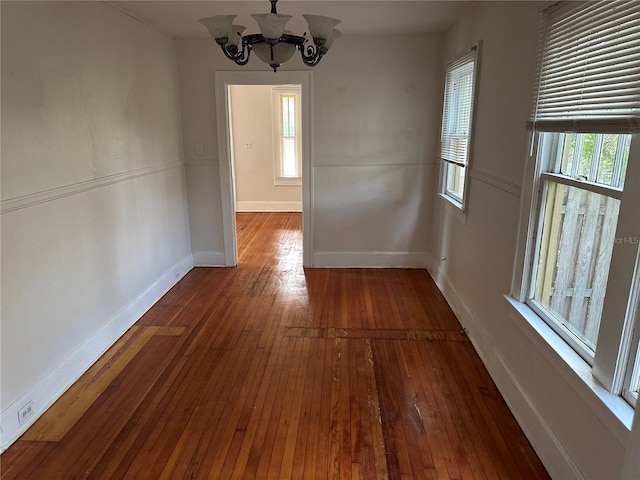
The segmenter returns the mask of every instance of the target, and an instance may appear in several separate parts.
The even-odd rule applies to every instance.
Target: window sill
[[[278,178],[274,178],[274,186],[302,186],[302,178],[300,177],[290,177],[292,178],[284,177],[276,177]]]
[[[511,317],[537,348],[564,378],[572,388],[588,405],[594,413],[622,444],[627,442],[633,419],[634,409],[620,396],[612,394],[599,384],[593,377],[591,366],[562,340],[562,338],[545,323],[531,308],[509,296],[504,296],[514,310]]]
[[[466,212],[463,208],[462,204],[458,202],[454,199],[443,193],[439,193],[438,196],[442,199],[445,206],[445,209],[461,222],[466,225],[467,216]]]

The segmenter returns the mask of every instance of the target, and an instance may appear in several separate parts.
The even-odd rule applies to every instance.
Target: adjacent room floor
[[[195,268],[169,292],[108,351],[27,433],[1,456],[2,479],[224,479],[247,478],[300,479],[304,478],[383,479],[546,479],[548,475],[514,419],[438,289],[425,270],[302,269],[301,215],[293,213],[238,214],[238,268]]]

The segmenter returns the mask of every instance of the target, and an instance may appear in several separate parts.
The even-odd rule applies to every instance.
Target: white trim
[[[159,32],[172,39],[176,39],[176,35],[167,30],[162,27],[150,22],[147,20],[140,17],[126,9],[125,9],[118,5],[115,1],[104,0],[104,3],[117,10],[123,14],[140,23]],[[184,37],[177,37],[180,38],[186,38]]]
[[[536,347],[549,361],[563,377],[589,406],[607,428],[614,434],[621,444],[626,444],[633,419],[633,409],[621,396],[613,394],[604,388],[593,376],[591,366],[560,337],[550,326],[525,304],[521,303],[509,296],[504,296],[513,309],[513,313],[510,317]]]
[[[637,256],[634,277],[632,283],[632,291],[627,308],[625,331],[623,337],[628,340],[623,343],[622,347],[619,352],[619,363],[625,362],[624,375],[621,379],[622,383],[622,396],[635,408],[637,405],[640,409],[638,402],[638,394],[637,387],[631,392],[632,383],[635,379],[640,381],[640,327],[640,285],[640,247]]]
[[[0,204],[0,213],[2,214],[44,203],[61,198],[96,189],[113,184],[123,182],[144,176],[152,175],[164,171],[185,166],[180,162],[172,162],[163,164],[150,166],[125,172],[108,175],[101,177],[70,184],[3,200]]]
[[[426,252],[315,252],[313,256],[313,267],[320,268],[425,268],[428,262],[429,257]]]
[[[444,206],[443,208],[450,214],[463,224],[466,224],[467,219],[467,215],[466,211],[462,210],[462,205],[449,196],[443,193],[438,193],[438,196],[441,200]]]
[[[439,160],[431,160],[418,158],[414,159],[402,159],[394,161],[394,158],[384,158],[379,161],[373,162],[358,162],[356,157],[345,157],[345,162],[337,162],[329,163],[325,162],[314,165],[314,168],[332,168],[375,167],[385,167],[428,166],[439,166]]]
[[[235,212],[235,192],[233,176],[232,147],[230,143],[230,137],[231,127],[229,123],[229,93],[228,88],[233,82],[224,81],[223,72],[214,72],[214,89],[216,109],[217,137],[219,176],[220,186],[224,253],[225,257],[224,266],[232,267],[238,264],[237,252]]]
[[[238,201],[236,205],[236,211],[239,212],[302,212],[302,202],[290,201],[289,202],[283,201]]]
[[[194,266],[192,256],[188,255],[165,272],[162,276],[134,298],[93,334],[57,364],[53,366],[47,374],[1,412],[2,437],[0,451],[4,451],[15,441],[70,387],[134,324],[174,285]],[[18,424],[18,410],[31,401],[34,414],[24,423]]]
[[[617,188],[612,187],[605,185],[587,181],[574,179],[561,174],[546,171],[541,173],[540,177],[544,181],[557,183],[595,193],[599,195],[606,196],[619,200],[622,200],[622,190]]]
[[[615,242],[611,259],[610,270],[607,286],[607,291],[604,302],[602,318],[607,318],[606,328],[601,327],[598,334],[596,352],[594,361],[593,374],[605,387],[609,388],[615,393],[621,393],[624,376],[624,370],[627,366],[628,346],[624,344],[631,339],[624,336],[631,334],[634,310],[628,310],[633,299],[634,284],[637,280],[635,270],[638,263],[639,246],[633,242],[629,243],[621,243]],[[636,238],[640,229],[640,217],[637,212],[640,204],[640,145],[640,134],[634,134],[631,140],[625,182],[616,231],[616,239]]]
[[[278,177],[274,178],[274,186],[298,186],[296,187],[302,186],[302,178],[300,177]]]
[[[494,187],[507,193],[520,198],[521,190],[521,185],[509,181],[489,173],[475,169],[469,171],[471,178]]]
[[[225,256],[224,252],[218,251],[199,251],[197,252],[193,252],[193,261],[194,267],[221,267],[225,266]]]
[[[302,170],[303,222],[303,266],[310,266],[313,252],[313,167],[313,114],[313,97],[311,93],[313,89],[313,71],[281,71],[276,77],[272,72],[260,71],[215,71],[214,76],[219,165],[225,261],[224,266],[236,266],[238,262],[237,256],[234,191],[229,140],[229,130],[227,110],[229,85],[263,85],[300,84],[302,88]]]
[[[529,239],[533,237],[539,221],[537,211],[531,207],[539,204],[540,194],[540,184],[539,177],[542,167],[539,158],[543,155],[548,155],[552,148],[552,142],[545,137],[529,132],[529,139],[530,150],[525,157],[525,163],[523,168],[516,247],[514,255],[514,265],[511,286],[511,296],[522,303],[527,297],[532,266],[531,262],[524,260],[532,258],[534,245]]]

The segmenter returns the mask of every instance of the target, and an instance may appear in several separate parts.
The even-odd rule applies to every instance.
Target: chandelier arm
[[[244,45],[243,46],[242,52],[241,56],[240,54],[235,58],[233,60],[237,65],[242,66],[247,64],[250,58],[250,54],[251,50],[250,46]]]
[[[220,45],[222,51],[227,58],[235,61],[238,56],[238,53],[235,53],[235,54],[231,52],[227,49],[226,45]]]
[[[238,51],[235,45],[231,46],[232,48],[227,47],[228,42],[221,42],[217,41],[224,55],[229,59],[233,61],[237,64],[242,66],[247,64],[250,56],[251,47],[246,42],[242,41],[242,50]]]
[[[264,38],[262,34],[250,34],[242,37],[242,41],[243,45],[252,45],[258,43],[266,43],[266,41],[265,36]]]
[[[306,40],[305,36],[301,36],[285,33],[280,37],[279,41],[285,43],[289,44],[294,45],[299,48],[303,46],[305,44]]]
[[[324,46],[318,46],[314,44],[308,43],[299,47],[303,63],[308,66],[312,67],[318,64],[323,56],[327,50]]]
[[[303,63],[307,66],[312,67],[316,66],[320,61],[322,57],[321,56],[313,57],[313,58],[302,55],[302,59]]]

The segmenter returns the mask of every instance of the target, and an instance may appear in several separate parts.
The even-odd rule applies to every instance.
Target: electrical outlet
[[[253,147],[252,140],[245,140],[244,144],[244,148],[249,149],[253,149],[251,148]]]
[[[195,155],[200,156],[204,155],[204,148],[203,144],[199,143],[196,143],[195,146],[194,151],[195,149]]]
[[[30,401],[18,411],[18,420],[19,424],[21,424],[29,418],[34,415],[32,401]]]

